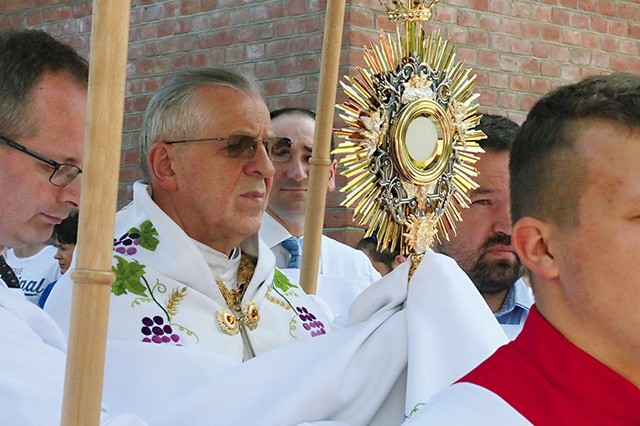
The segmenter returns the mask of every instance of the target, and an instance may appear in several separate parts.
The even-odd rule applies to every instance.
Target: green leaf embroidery
[[[141,281],[145,271],[145,266],[136,261],[130,262],[115,254],[117,261],[117,266],[112,266],[112,270],[117,277],[111,287],[111,292],[117,296],[125,294],[129,292],[144,297],[149,297],[146,292],[146,287]]]
[[[160,241],[155,237],[159,235],[157,231],[154,227],[150,220],[146,220],[140,224],[140,229],[133,227],[127,231],[129,234],[134,233],[140,234],[139,240],[140,242],[140,246],[146,249],[151,251],[155,251]]]
[[[299,287],[290,282],[286,275],[284,275],[281,271],[276,268],[274,274],[273,283],[275,287],[286,293],[292,288],[297,288]]]

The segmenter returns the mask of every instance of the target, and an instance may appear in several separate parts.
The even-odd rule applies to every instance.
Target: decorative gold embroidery
[[[223,308],[218,310],[216,316],[218,322],[221,328],[229,335],[234,335],[238,333],[240,324],[244,324],[251,330],[257,328],[260,317],[257,304],[252,300],[247,301],[242,308],[242,300],[255,271],[257,259],[242,253],[237,276],[237,289],[228,289],[222,281],[216,280],[217,285],[228,307],[234,311],[236,315]]]
[[[289,305],[285,302],[280,299],[274,297],[270,295],[270,292],[268,291],[265,296],[266,299],[275,304],[282,306],[285,310],[291,309]]]

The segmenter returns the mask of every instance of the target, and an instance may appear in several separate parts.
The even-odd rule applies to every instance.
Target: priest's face
[[[476,180],[480,187],[470,194],[472,205],[461,212],[463,220],[457,223],[457,235],[435,247],[436,251],[454,258],[471,279],[482,294],[496,294],[507,291],[523,273],[523,267],[511,244],[510,194],[509,190],[508,151],[486,151],[476,164],[479,174]]]
[[[599,120],[579,124],[577,132],[577,163],[584,168],[581,181],[568,183],[581,186],[583,191],[578,203],[578,222],[575,226],[552,227],[552,238],[549,243],[549,250],[553,256],[556,285],[545,284],[535,293],[543,298],[549,312],[563,312],[554,324],[576,344],[618,369],[621,360],[628,365],[640,365],[640,246],[640,127],[632,128],[609,121]],[[628,358],[631,353],[633,358],[631,364]],[[594,346],[594,342],[599,342],[601,346]]]
[[[81,174],[65,187],[55,186],[48,181],[54,170],[52,166],[5,144],[0,142],[0,193],[3,197],[0,213],[0,244],[17,247],[27,244],[44,242],[50,237],[54,226],[66,218],[71,211],[77,208],[79,203]],[[33,124],[31,131],[23,135],[3,135],[32,151],[60,163],[67,163],[82,167],[82,163],[87,95],[86,89],[80,86],[66,74],[46,72],[35,87],[29,114]]]
[[[172,171],[175,175],[175,188],[171,188],[172,201],[162,203],[163,210],[178,223],[190,237],[223,253],[229,254],[231,250],[249,236],[258,232],[262,215],[266,207],[274,171],[265,146],[261,141],[257,145],[253,157],[231,155],[231,150],[227,148],[227,140],[209,140],[209,141],[164,145],[168,155],[172,157]],[[261,97],[245,93],[234,88],[218,85],[208,85],[197,89],[197,116],[206,120],[199,130],[183,139],[226,138],[233,135],[242,135],[262,139],[271,136],[269,111]]]

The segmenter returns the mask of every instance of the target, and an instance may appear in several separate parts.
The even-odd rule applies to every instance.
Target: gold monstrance
[[[346,155],[339,162],[346,167],[342,173],[350,182],[341,190],[348,193],[342,205],[349,207],[355,205],[354,215],[367,229],[365,237],[377,233],[378,249],[394,249],[398,244],[403,254],[411,256],[411,275],[435,239],[455,234],[455,221],[461,219],[460,209],[470,205],[468,193],[478,186],[473,179],[477,174],[474,164],[482,150],[477,142],[486,136],[474,127],[479,123],[477,96],[472,90],[475,78],[462,62],[456,62],[454,48],[435,31],[427,38],[421,23],[430,19],[432,7],[440,0],[434,0],[427,6],[428,0],[391,0],[391,6],[380,0],[386,8],[389,19],[397,23],[396,36],[381,34],[379,44],[365,50],[364,58],[369,68],[357,68],[359,76],[346,78],[341,84],[349,99],[338,107],[347,126],[336,133],[346,140],[333,152]]]

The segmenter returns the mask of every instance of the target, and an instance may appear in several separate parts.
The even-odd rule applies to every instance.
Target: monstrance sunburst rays
[[[349,99],[338,107],[347,126],[336,131],[345,141],[333,152],[346,155],[340,161],[345,168],[342,173],[350,182],[341,190],[348,193],[342,205],[354,208],[354,217],[367,228],[366,236],[377,233],[379,249],[400,247],[404,254],[423,254],[436,238],[449,238],[450,233],[455,234],[455,222],[460,219],[460,209],[469,206],[468,192],[478,187],[473,179],[477,174],[474,164],[482,150],[477,142],[486,136],[475,128],[479,121],[477,95],[472,92],[475,76],[460,62],[456,62],[454,49],[436,31],[426,38],[422,26],[405,26],[406,34],[397,33],[395,38],[381,34],[379,44],[366,49],[364,58],[369,68],[357,67],[357,76],[345,77],[346,81],[340,83]],[[423,155],[422,132],[433,129],[431,148]],[[425,117],[431,121],[418,125],[419,133],[410,127]],[[413,135],[414,147],[406,146],[409,133]]]

